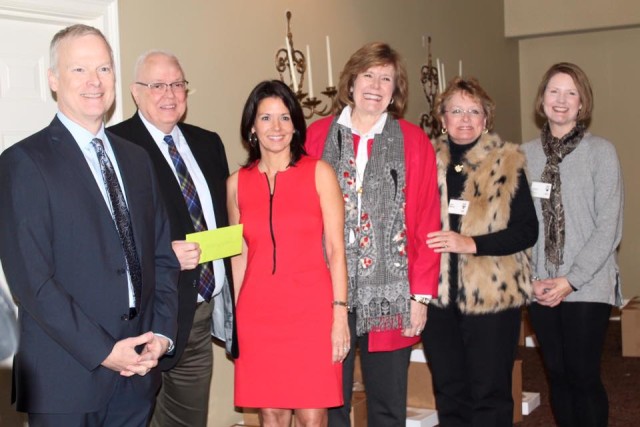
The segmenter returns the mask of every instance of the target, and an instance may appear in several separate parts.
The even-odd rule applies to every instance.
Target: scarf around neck
[[[542,128],[541,136],[542,146],[547,160],[541,176],[541,181],[553,185],[549,199],[541,199],[541,204],[544,222],[545,244],[545,267],[550,276],[556,276],[559,266],[563,264],[563,255],[565,239],[565,216],[561,193],[560,164],[566,156],[574,150],[582,139],[586,129],[582,123],[578,123],[570,132],[560,138],[554,137],[551,133],[548,121]]]
[[[352,130],[334,120],[329,131],[323,154],[323,160],[327,161],[336,171],[345,203],[345,219],[344,232],[348,279],[348,300],[356,315],[356,330],[358,337],[366,333],[398,329],[410,323],[410,309],[408,273],[407,237],[404,211],[406,179],[404,148],[404,139],[399,123],[389,115],[382,132],[375,136],[372,150],[363,175],[360,214],[357,207],[358,193],[356,186],[356,166]]]

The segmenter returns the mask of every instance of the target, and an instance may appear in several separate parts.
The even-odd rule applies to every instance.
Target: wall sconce
[[[433,108],[437,94],[442,92],[443,82],[440,81],[439,70],[433,65],[431,51],[431,37],[427,36],[427,45],[428,59],[427,64],[422,65],[420,74],[421,76],[421,83],[428,107],[428,111],[424,113],[420,116],[420,127],[433,139],[437,136],[440,130],[440,124],[433,114]],[[423,46],[424,44],[424,36],[423,38]]]
[[[332,74],[332,69],[329,37],[326,38],[328,77],[328,87],[320,93],[325,96],[326,100],[321,100],[315,97],[313,89],[313,81],[311,63],[311,58],[309,45],[306,46],[306,57],[301,51],[294,48],[293,37],[290,24],[292,15],[290,11],[286,11],[287,25],[287,34],[285,40],[285,48],[280,48],[276,53],[275,58],[276,70],[277,70],[281,81],[285,82],[285,74],[289,75],[290,83],[289,85],[295,93],[302,106],[305,118],[310,119],[313,115],[326,116],[332,112],[332,107],[337,91],[333,85]],[[306,71],[308,70],[308,93],[303,92],[302,87],[304,84]]]

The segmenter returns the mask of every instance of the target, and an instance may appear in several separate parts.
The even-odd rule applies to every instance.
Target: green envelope
[[[239,254],[242,250],[242,237],[243,225],[239,224],[200,232],[193,233],[186,235],[186,241],[199,243],[202,252],[200,258],[200,263],[203,263],[218,259],[229,257]]]

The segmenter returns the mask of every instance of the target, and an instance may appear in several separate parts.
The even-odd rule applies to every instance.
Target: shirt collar
[[[158,128],[145,118],[143,114],[138,110],[137,114],[138,114],[141,120],[151,135],[154,141],[159,141],[164,143],[164,138],[167,134],[158,129]],[[179,147],[181,142],[180,133],[176,124],[171,131],[170,134],[172,137],[176,146]]]
[[[91,145],[91,141],[95,138],[101,139],[105,143],[109,143],[105,133],[104,122],[101,126],[97,134],[93,134],[80,125],[73,121],[60,111],[57,111],[57,117],[69,131],[74,139],[79,145],[80,147],[84,149]]]
[[[347,105],[343,109],[338,119],[338,124],[340,124],[351,129],[354,134],[360,135],[358,131],[355,128],[354,130],[351,118],[352,114],[352,110],[351,106]],[[374,125],[367,134],[367,136],[373,136],[382,133],[385,124],[387,119],[388,113],[384,111]]]

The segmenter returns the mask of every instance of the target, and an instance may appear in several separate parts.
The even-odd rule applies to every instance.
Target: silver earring
[[[444,135],[448,134],[447,133],[447,129],[448,128],[444,127],[441,129],[441,133]]]
[[[254,132],[252,132],[249,136],[248,141],[251,146],[256,146],[258,142],[257,134]]]
[[[394,102],[394,98],[391,98],[389,105],[392,105]]]

